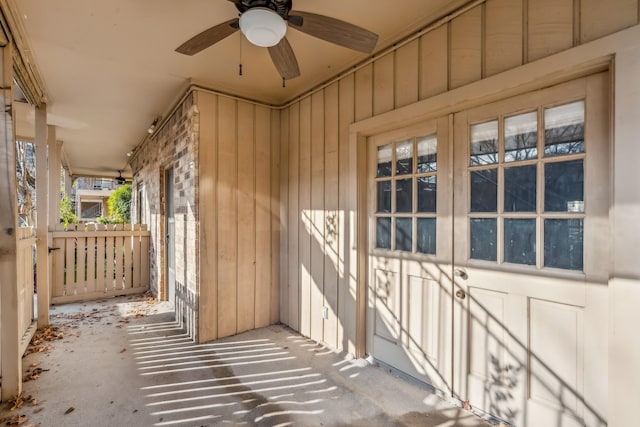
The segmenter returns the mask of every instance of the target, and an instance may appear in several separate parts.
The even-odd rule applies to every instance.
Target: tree
[[[109,212],[109,222],[114,223],[130,223],[130,213],[132,190],[131,184],[125,184],[112,193],[107,201]]]
[[[68,196],[65,193],[60,202],[60,220],[66,228],[70,224],[74,224],[78,223],[78,219],[73,210],[71,202]]]

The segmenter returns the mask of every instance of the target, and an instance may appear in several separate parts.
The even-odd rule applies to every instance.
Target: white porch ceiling
[[[77,175],[117,176],[119,170],[127,170],[127,154],[146,136],[146,130],[155,117],[165,115],[192,81],[218,91],[277,105],[290,100],[367,58],[366,54],[355,52],[289,29],[287,35],[300,65],[301,76],[288,82],[284,88],[266,50],[242,41],[243,76],[239,76],[241,33],[237,32],[221,42],[191,57],[177,53],[173,50],[187,39],[209,27],[237,16],[238,12],[233,3],[225,0],[63,0],[13,0],[13,4],[23,22],[33,57],[45,82],[48,93],[48,122],[57,126],[57,138],[62,141],[72,172]],[[464,4],[468,0],[348,0],[293,0],[293,9],[323,14],[358,25],[380,34],[377,52]],[[33,111],[23,106],[17,109],[18,136],[33,137]]]

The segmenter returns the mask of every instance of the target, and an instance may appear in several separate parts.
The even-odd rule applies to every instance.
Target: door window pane
[[[582,219],[545,219],[544,224],[544,266],[550,267],[581,271],[583,268],[583,237],[584,231]]]
[[[584,212],[584,173],[583,160],[573,160],[575,161],[550,163],[545,164],[545,212]]]
[[[504,122],[505,142],[505,162],[524,160],[537,158],[537,112],[531,112],[506,118]]]
[[[497,212],[497,169],[487,169],[489,170],[474,171],[470,173],[471,185],[471,212]]]
[[[537,167],[533,165],[526,166],[505,168],[504,173],[504,212],[536,212],[536,175]]]
[[[437,139],[436,135],[429,136],[417,139],[417,173],[422,173],[437,171]]]
[[[403,179],[396,181],[396,212],[403,213],[410,213],[413,211],[412,204],[412,179]]]
[[[470,166],[493,164],[498,163],[498,120],[479,124],[471,126]]]
[[[531,265],[536,265],[536,219],[505,219],[504,226],[504,262]]]
[[[584,151],[584,100],[572,103],[545,109],[544,115],[545,127],[545,156],[547,157],[585,152]]]
[[[412,252],[412,218],[396,218],[396,250],[401,251],[405,251]]]
[[[437,180],[436,176],[431,176],[427,177],[421,177],[417,179],[418,185],[417,192],[418,190],[418,212],[426,212],[435,213],[436,211]]]
[[[391,167],[392,163],[392,144],[380,146],[379,145],[377,153],[377,177],[388,177],[392,175],[392,171]]]
[[[391,218],[388,217],[376,218],[376,247],[383,249],[391,249]]]
[[[417,252],[436,255],[436,218],[417,218]]]
[[[391,181],[378,181],[377,184],[377,213],[391,213]]]
[[[413,141],[407,141],[405,142],[397,143],[396,148],[396,175],[402,175],[411,174],[413,170]]]
[[[497,224],[496,219],[470,219],[470,226],[471,248],[470,258],[475,259],[491,261],[497,261],[497,255],[496,246],[497,240]]]

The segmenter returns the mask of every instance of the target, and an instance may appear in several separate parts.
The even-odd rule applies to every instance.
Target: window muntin
[[[436,255],[437,168],[437,135],[413,137],[377,147],[376,185],[375,244],[376,249],[422,254]]]
[[[585,147],[584,134],[585,102],[581,100],[513,115],[507,115],[470,126],[469,155],[469,258],[501,264],[505,263],[534,266],[538,268],[554,268],[583,271],[584,209],[584,179]]]

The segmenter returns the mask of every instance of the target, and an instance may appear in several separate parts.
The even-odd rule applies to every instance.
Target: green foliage
[[[97,222],[100,224],[109,224],[113,223],[110,217],[100,216],[102,217],[97,218]]]
[[[132,192],[132,188],[131,184],[125,184],[112,193],[107,201],[109,212],[109,221],[112,223],[130,223],[130,212]]]
[[[71,224],[78,224],[78,219],[73,210],[71,202],[68,196],[65,194],[62,199],[60,203],[60,216],[61,224],[62,222],[66,228]]]

